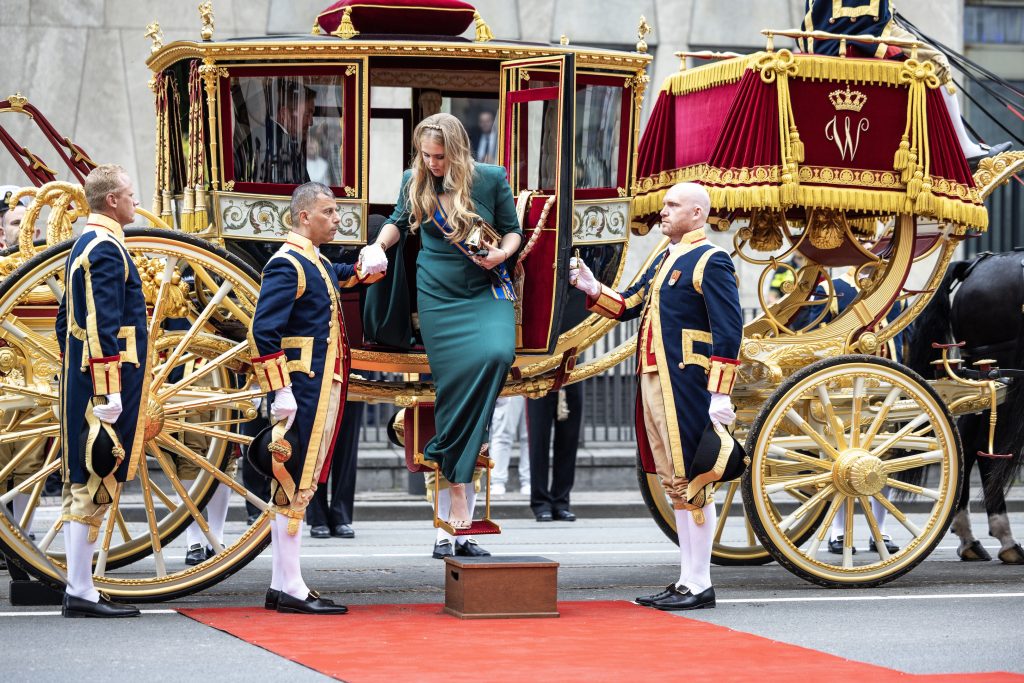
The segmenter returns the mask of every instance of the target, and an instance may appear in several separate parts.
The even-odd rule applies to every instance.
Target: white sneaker
[[[520,493],[524,495],[530,495],[531,493],[531,489],[530,485],[526,484],[528,485],[523,485],[520,490]]]
[[[491,491],[492,495],[502,495],[506,494],[506,485],[501,483],[491,483]]]

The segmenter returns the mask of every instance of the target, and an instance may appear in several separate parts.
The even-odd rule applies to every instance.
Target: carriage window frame
[[[618,138],[618,161],[616,175],[617,182],[613,185],[579,189],[577,175],[579,147],[574,144],[573,173],[573,200],[602,199],[620,196],[620,189],[628,192],[630,187],[629,176],[633,140],[631,136],[634,92],[628,77],[589,73],[576,71],[574,83],[574,92],[577,97],[587,86],[602,86],[622,89]],[[559,77],[557,72],[543,69],[530,69],[530,86],[521,92],[535,91],[557,86]],[[572,133],[575,138],[581,118],[581,109],[577,105],[574,109],[574,123]],[[536,82],[551,83],[551,86],[535,87]]]
[[[224,187],[236,192],[279,196],[290,195],[300,184],[239,181],[235,178],[233,136],[233,107],[231,88],[233,79],[242,78],[305,77],[329,76],[341,79],[343,109],[341,118],[342,142],[341,184],[330,187],[338,199],[359,199],[365,194],[365,166],[360,163],[366,146],[364,116],[368,95],[365,91],[365,64],[362,59],[322,65],[284,65],[228,66],[219,83],[220,137],[220,158]]]

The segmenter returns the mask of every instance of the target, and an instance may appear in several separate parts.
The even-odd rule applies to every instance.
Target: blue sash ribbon
[[[489,270],[492,280],[492,293],[497,300],[506,300],[514,302],[518,300],[507,268],[504,262]],[[452,241],[451,237],[454,231],[448,224],[445,214],[438,203],[433,219],[439,229],[449,241],[454,246],[468,259],[476,265],[472,260],[473,253],[465,241]]]

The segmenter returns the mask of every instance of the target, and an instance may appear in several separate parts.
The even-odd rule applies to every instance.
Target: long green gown
[[[482,445],[487,439],[495,403],[515,356],[515,335],[513,302],[494,297],[489,274],[448,243],[433,220],[422,222],[419,230],[422,245],[417,258],[417,304],[420,327],[435,386],[435,435],[423,449],[426,458],[440,463],[442,475],[451,483],[468,483],[472,481],[476,459]],[[471,195],[476,213],[502,235],[514,232],[521,234],[511,190],[502,167],[476,163]],[[388,221],[404,232],[408,230],[407,188],[412,172],[407,170],[403,176],[399,199],[394,212]]]

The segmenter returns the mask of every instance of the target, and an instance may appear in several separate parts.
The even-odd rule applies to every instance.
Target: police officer
[[[717,515],[710,488],[691,485],[691,481],[703,473],[694,461],[695,450],[710,421],[725,428],[736,418],[730,401],[742,332],[742,320],[735,269],[727,252],[708,243],[704,229],[710,208],[708,193],[699,184],[680,183],[667,190],[661,215],[662,232],[671,241],[634,285],[621,294],[599,283],[583,262],[572,264],[569,281],[588,295],[588,309],[610,318],[624,320],[642,317],[637,344],[638,395],[637,410],[637,437],[642,459],[652,461],[674,508],[681,556],[680,579],[656,595],[637,598],[638,603],[664,610],[685,610],[714,607],[716,598],[710,577],[710,562]]]
[[[293,228],[280,250],[269,260],[263,271],[261,288],[250,331],[253,370],[263,391],[273,394],[270,413],[274,428],[274,443],[289,442],[274,460],[271,486],[273,561],[272,578],[264,606],[282,612],[314,614],[344,614],[348,609],[309,590],[302,578],[300,569],[301,521],[329,463],[346,399],[350,358],[342,314],[339,286],[353,286],[382,276],[362,277],[360,265],[333,264],[320,254],[318,247],[334,239],[340,220],[334,195],[326,185],[308,182],[294,190],[290,206]]]
[[[67,563],[67,583],[61,613],[66,617],[138,617],[137,608],[112,603],[93,587],[92,558],[100,525],[119,483],[131,478],[142,454],[143,410],[147,392],[147,340],[146,307],[139,273],[124,243],[123,227],[133,221],[137,204],[132,183],[122,167],[105,164],[94,169],[85,180],[84,191],[91,211],[85,229],[70,251],[65,272],[65,292],[58,309],[56,332],[62,355],[60,410],[64,485],[62,515]]]

